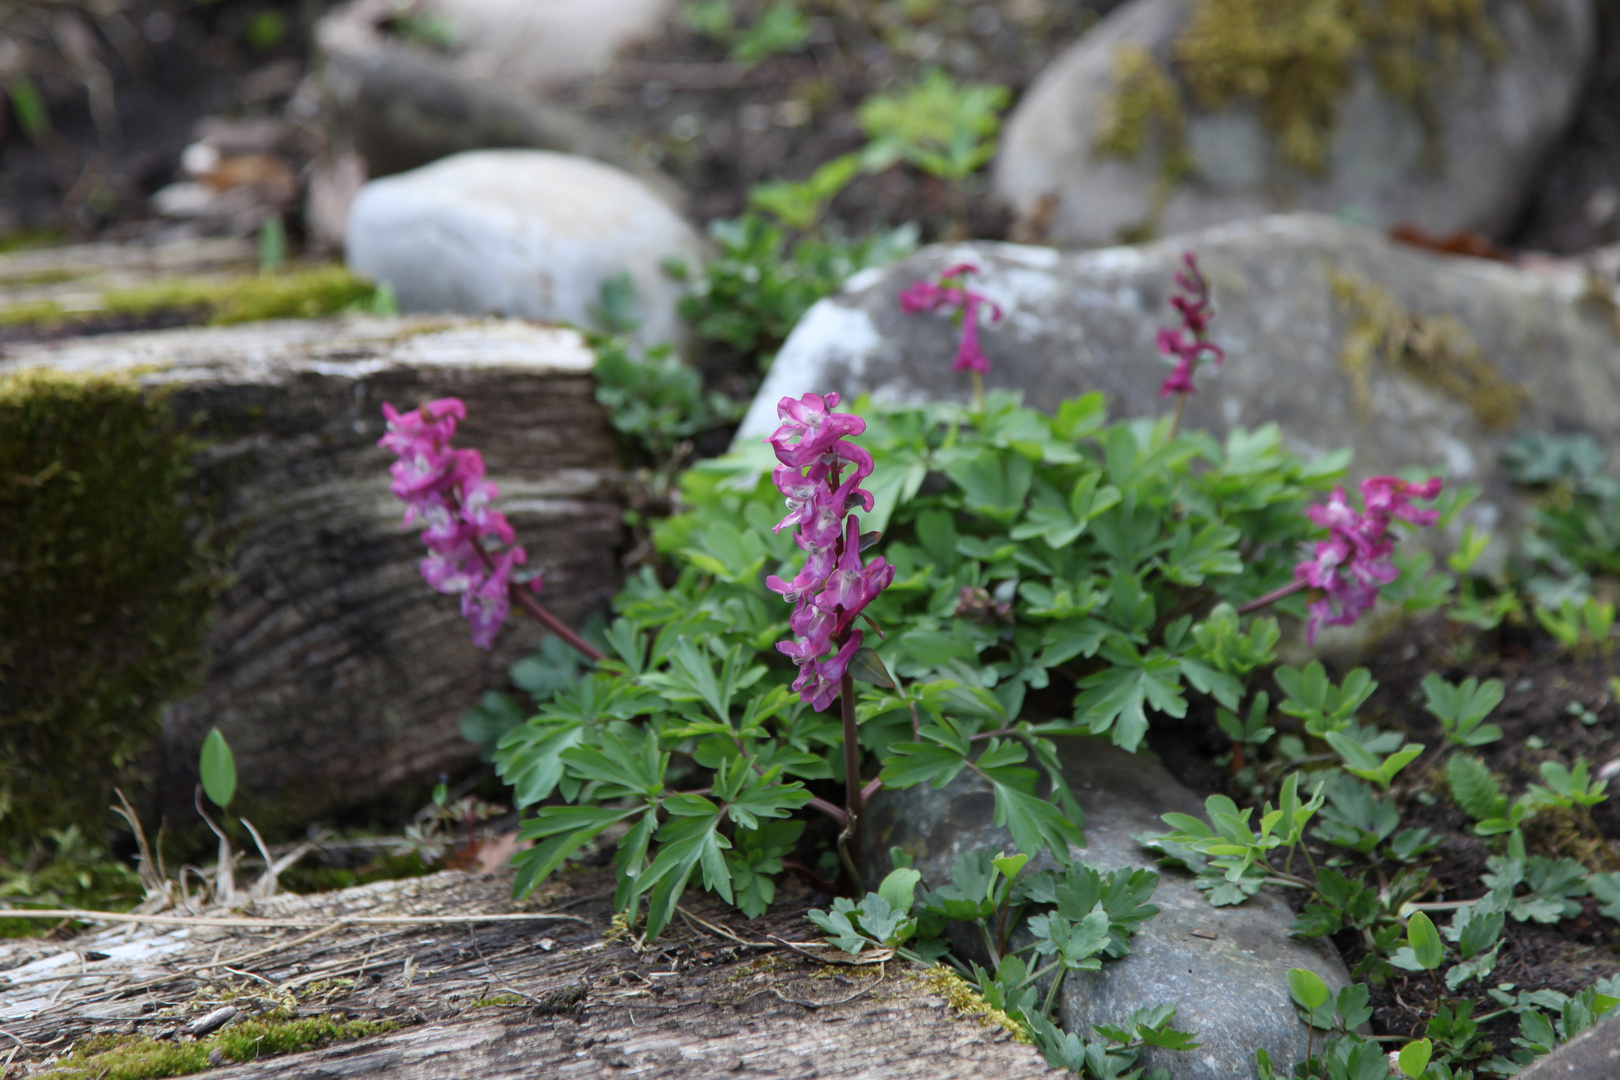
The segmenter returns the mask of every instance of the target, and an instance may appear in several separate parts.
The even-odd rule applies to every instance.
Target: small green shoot
[[[1481,684],[1476,678],[1468,678],[1460,685],[1454,685],[1435,673],[1431,673],[1422,681],[1422,688],[1427,700],[1425,708],[1439,721],[1449,741],[1458,746],[1478,747],[1497,741],[1502,737],[1502,729],[1495,725],[1482,725],[1482,721],[1503,701],[1504,687],[1500,680],[1490,679]]]

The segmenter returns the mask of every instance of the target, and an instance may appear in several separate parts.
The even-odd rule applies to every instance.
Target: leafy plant
[[[1541,495],[1528,532],[1520,544],[1530,573],[1548,574],[1566,582],[1586,573],[1620,574],[1620,478],[1605,473],[1607,454],[1591,435],[1558,436],[1545,433],[1528,433],[1511,442],[1501,458],[1513,479],[1536,490]]]
[[[1467,679],[1459,686],[1450,683],[1432,672],[1421,683],[1426,699],[1426,708],[1439,722],[1449,741],[1458,746],[1476,747],[1495,742],[1502,737],[1501,728],[1495,725],[1482,725],[1482,721],[1499,705],[1505,694],[1501,680],[1489,679],[1482,685],[1474,678]]]
[[[666,270],[689,285],[689,294],[680,302],[680,312],[702,338],[723,343],[743,355],[755,358],[760,370],[766,370],[791,329],[814,302],[836,290],[852,273],[899,258],[916,247],[917,230],[907,226],[854,241],[835,234],[802,237],[790,244],[786,232],[757,213],[748,213],[737,219],[712,221],[708,229],[720,252],[697,272],[679,262],[666,263]],[[768,199],[793,214],[792,198]]]
[[[848,154],[834,159],[818,167],[807,180],[800,182],[777,180],[760,183],[750,189],[748,196],[750,206],[772,215],[789,227],[802,233],[814,227],[821,219],[831,201],[849,185],[859,171],[860,163],[858,155]]]
[[[929,68],[917,85],[903,95],[873,97],[858,109],[859,122],[869,141],[860,158],[868,171],[880,171],[903,161],[949,183],[959,184],[994,156],[1000,124],[999,112],[1010,102],[1010,91],[1004,86],[981,84],[960,87],[943,69]]]
[[[683,13],[686,25],[698,33],[728,47],[731,59],[751,64],[767,59],[771,56],[801,51],[809,41],[811,28],[799,4],[793,0],[779,0],[766,9],[746,28],[738,27],[733,0],[696,0],[687,5]]]

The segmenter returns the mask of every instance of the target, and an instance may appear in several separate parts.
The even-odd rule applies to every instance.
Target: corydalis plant
[[[937,311],[942,308],[951,309],[953,321],[961,328],[961,338],[952,367],[953,371],[968,371],[972,373],[975,411],[984,411],[984,393],[982,376],[990,372],[990,364],[978,341],[979,308],[988,308],[990,323],[999,322],[1003,316],[1002,309],[985,295],[968,289],[966,283],[967,275],[979,273],[977,266],[963,262],[947,268],[936,283],[917,281],[898,295],[901,308],[907,314]]]
[[[487,479],[480,451],[454,448],[451,444],[458,421],[466,418],[465,404],[455,397],[429,401],[415,410],[399,413],[387,402],[382,407],[388,430],[377,444],[395,453],[399,459],[390,468],[392,493],[407,504],[402,526],[425,523],[421,536],[430,553],[419,565],[427,584],[443,594],[461,596],[461,612],[471,625],[474,645],[490,649],[515,601],[560,637],[593,660],[601,655],[533,599],[543,586],[540,573],[519,577],[527,556],[505,515],[492,507],[499,488]]]
[[[777,408],[782,424],[768,439],[780,463],[772,477],[790,510],[774,530],[797,526],[796,543],[806,554],[805,566],[791,582],[770,575],[766,585],[796,606],[789,623],[794,637],[776,646],[800,668],[793,689],[819,712],[837,696],[849,662],[862,645],[863,632],[852,627],[864,609],[893,579],[894,571],[881,556],[864,565],[860,556],[863,544],[853,504],[870,513],[874,497],[859,485],[872,473],[872,459],[864,450],[844,440],[865,431],[865,422],[855,414],[834,414],[840,395],[784,397]]]
[[[1396,541],[1389,531],[1396,518],[1423,527],[1437,523],[1439,510],[1413,507],[1411,499],[1433,500],[1441,491],[1443,480],[1437,476],[1418,484],[1387,476],[1373,476],[1360,484],[1365,510],[1359,514],[1349,504],[1343,487],[1335,488],[1328,503],[1309,506],[1305,514],[1315,524],[1330,531],[1327,539],[1315,543],[1313,556],[1296,564],[1293,583],[1240,609],[1244,613],[1305,589],[1316,590],[1316,597],[1308,606],[1307,642],[1313,645],[1321,625],[1349,626],[1376,604],[1380,588],[1400,576],[1391,559]]]
[[[767,587],[796,605],[789,622],[793,638],[777,643],[777,649],[794,661],[800,671],[791,688],[820,713],[837,697],[841,706],[846,799],[844,828],[838,840],[840,860],[850,881],[859,892],[860,825],[865,793],[859,770],[861,752],[850,663],[862,647],[864,632],[853,627],[867,605],[893,581],[895,570],[880,556],[863,565],[861,554],[864,543],[855,514],[855,504],[870,513],[874,497],[859,485],[872,473],[873,461],[866,451],[846,440],[865,431],[865,423],[858,415],[834,413],[840,395],[784,397],[777,405],[781,426],[767,439],[780,463],[772,477],[790,510],[773,531],[797,525],[796,543],[806,556],[802,571],[790,582],[773,575],[767,578]]]
[[[1175,283],[1186,294],[1172,296],[1171,301],[1182,321],[1181,329],[1160,329],[1156,343],[1161,354],[1174,360],[1174,369],[1161,385],[1160,397],[1177,396],[1176,410],[1172,425],[1172,433],[1178,430],[1187,396],[1196,392],[1193,377],[1201,361],[1208,359],[1219,365],[1224,358],[1223,350],[1208,340],[1208,328],[1214,312],[1210,302],[1209,284],[1199,269],[1195,253],[1188,251],[1183,253],[1185,272],[1176,272]]]

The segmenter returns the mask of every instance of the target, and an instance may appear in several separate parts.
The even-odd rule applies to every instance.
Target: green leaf
[[[909,912],[914,902],[916,886],[921,879],[921,872],[908,868],[892,870],[879,885],[878,894],[895,910],[903,914]]]
[[[883,662],[874,649],[862,646],[851,660],[847,669],[853,679],[886,689],[894,689],[896,685]]]
[[[1029,769],[999,769],[988,773],[995,793],[994,824],[1007,828],[1021,851],[1048,851],[1062,864],[1069,862],[1069,846],[1084,847],[1084,835],[1055,805],[1023,788],[1034,775]],[[1025,774],[1015,778],[1011,774]]]
[[[199,764],[201,783],[208,798],[222,809],[226,809],[234,796],[237,780],[234,757],[224,737],[217,728],[211,728],[202,745]]]
[[[1477,821],[1503,817],[1507,810],[1507,802],[1494,775],[1479,759],[1463,754],[1453,754],[1447,763],[1447,780],[1453,798],[1462,810]]]
[[[1331,994],[1324,980],[1317,974],[1307,969],[1295,968],[1289,970],[1287,978],[1291,994],[1295,1002],[1308,1011],[1317,1010],[1330,1001]]]
[[[941,788],[956,776],[966,765],[965,754],[951,748],[933,743],[899,743],[889,746],[890,756],[884,759],[880,775],[885,787],[905,788],[928,780],[934,788]]]
[[[1414,913],[1408,921],[1407,932],[1407,939],[1417,961],[1424,970],[1432,970],[1438,967],[1443,958],[1444,950],[1440,936],[1432,921],[1426,913],[1419,911]]]
[[[1104,648],[1103,655],[1115,664],[1078,682],[1081,692],[1075,703],[1076,722],[1088,724],[1093,735],[1111,731],[1113,743],[1134,752],[1148,728],[1146,709],[1150,704],[1157,710],[1178,718],[1186,714],[1186,703],[1179,686],[1179,662],[1158,650],[1144,659],[1132,651]]]
[[[1034,468],[1030,460],[1014,452],[996,451],[987,448],[974,458],[954,462],[945,468],[945,474],[963,491],[965,508],[1003,526],[1009,525],[1020,515],[1031,484]]]

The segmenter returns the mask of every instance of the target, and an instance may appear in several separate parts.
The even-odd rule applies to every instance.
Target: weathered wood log
[[[322,1076],[339,1080],[599,1076],[624,1068],[642,1077],[870,1077],[885,1080],[1018,1080],[1059,1075],[1003,1028],[959,1013],[966,999],[915,965],[896,960],[856,967],[821,965],[767,939],[814,943],[819,935],[802,916],[809,897],[782,898],[761,918],[746,921],[711,897],[688,894],[685,907],[696,918],[676,920],[654,944],[600,937],[611,917],[610,876],[599,871],[549,886],[569,898],[567,916],[585,916],[590,926],[570,922],[401,928],[343,927],[313,938],[308,932],[159,927],[91,933],[67,942],[0,942],[0,1025],[20,1042],[17,1064],[32,1065],[112,1033],[167,1040],[210,1013],[223,996],[249,1016],[294,1002],[300,1014],[323,1013],[401,1023],[393,1032],[213,1071],[222,1078]],[[451,872],[307,897],[281,896],[255,904],[253,913],[276,918],[452,914],[511,910],[511,872],[477,876]]]
[[[167,388],[180,417],[194,417],[208,448],[198,465],[217,495],[217,525],[232,540],[231,582],[219,596],[207,642],[206,684],[168,711],[155,773],[163,811],[188,821],[200,739],[217,725],[235,750],[241,780],[239,809],[262,824],[292,825],[464,763],[473,753],[457,732],[457,718],[486,688],[503,683],[506,666],[535,647],[540,634],[518,614],[490,653],[471,646],[456,598],[433,593],[418,576],[421,543],[399,525],[403,506],[388,493],[390,454],[376,446],[384,400],[403,408],[450,394],[465,399],[469,414],[457,444],[480,449],[532,565],[545,571],[545,603],[568,621],[602,609],[617,585],[621,511],[613,489],[618,450],[605,414],[594,402],[591,353],[577,333],[520,322],[350,317],[157,332],[12,347],[0,362],[0,374],[38,365],[70,373],[129,373],[146,385]]]

